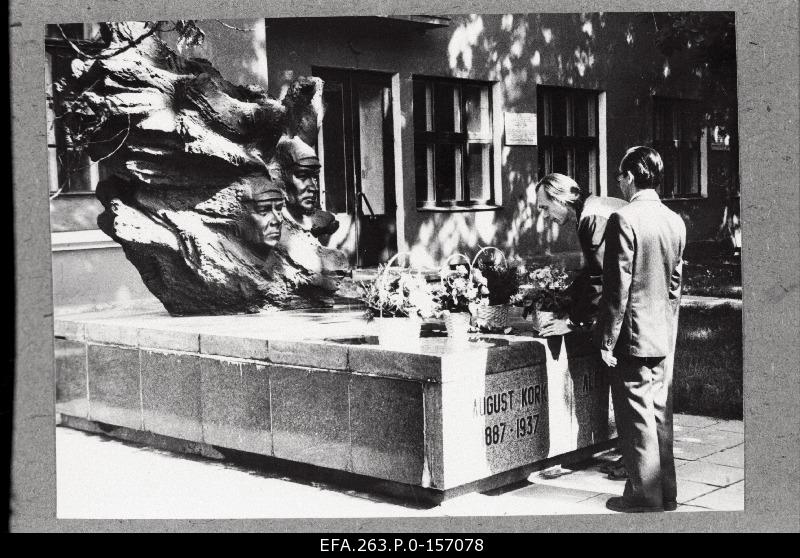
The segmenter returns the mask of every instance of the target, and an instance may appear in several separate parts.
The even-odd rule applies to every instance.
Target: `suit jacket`
[[[608,219],[612,213],[627,204],[623,199],[590,195],[584,200],[583,209],[577,217],[577,233],[584,260],[583,268],[567,290],[572,302],[570,306],[569,317],[573,323],[592,323],[596,317],[602,291],[603,271],[603,263],[605,247],[605,233]]]
[[[623,355],[643,357],[665,357],[674,351],[681,287],[682,259],[686,238],[685,225],[679,216],[662,204],[654,189],[640,190],[630,203],[610,216],[606,230],[606,247],[604,260],[603,289],[594,341],[602,348]]]

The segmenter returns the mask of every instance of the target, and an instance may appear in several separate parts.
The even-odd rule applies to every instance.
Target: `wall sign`
[[[536,113],[516,113],[504,112],[505,140],[505,145],[537,145],[537,117]]]

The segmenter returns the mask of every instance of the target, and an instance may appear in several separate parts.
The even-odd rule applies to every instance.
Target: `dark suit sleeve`
[[[603,288],[598,318],[598,325],[595,331],[595,341],[602,349],[613,350],[617,342],[628,303],[629,294],[632,277],[632,268],[635,250],[635,236],[632,229],[618,213],[613,213],[609,219],[605,235],[605,248],[603,272]]]
[[[607,218],[597,215],[589,215],[581,219],[578,228],[578,237],[584,258],[584,266],[571,287],[572,304],[570,310],[570,319],[575,323],[591,323],[597,314],[602,292],[603,276],[603,262],[605,246],[604,238],[607,222]]]

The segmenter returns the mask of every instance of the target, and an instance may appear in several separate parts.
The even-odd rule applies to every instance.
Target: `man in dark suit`
[[[649,147],[634,147],[627,152],[620,163],[618,181],[624,196],[630,203],[616,211],[609,219],[606,231],[602,296],[595,336],[603,361],[609,368],[612,397],[623,458],[629,477],[622,497],[609,499],[606,506],[614,511],[635,512],[674,510],[677,506],[676,499],[677,489],[673,456],[672,375],[681,286],[682,258],[686,236],[685,225],[679,216],[662,204],[656,191],[662,181],[663,163],[659,154]]]

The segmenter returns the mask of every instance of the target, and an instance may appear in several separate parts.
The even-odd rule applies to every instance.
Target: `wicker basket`
[[[475,310],[475,317],[477,325],[490,329],[496,330],[508,328],[508,321],[510,304],[501,304],[503,305],[483,306],[477,306]]]
[[[557,317],[557,313],[550,311],[544,311],[537,309],[532,313],[532,321],[534,330],[541,331],[543,322],[548,322],[552,320]]]
[[[480,326],[492,330],[500,330],[508,327],[509,304],[499,304],[501,305],[482,306],[478,306],[475,311],[476,323]],[[478,250],[471,263],[471,267],[474,269],[482,253],[488,250],[493,250],[502,256],[503,262],[507,264],[507,259],[504,253],[499,249],[493,246],[487,246]]]

